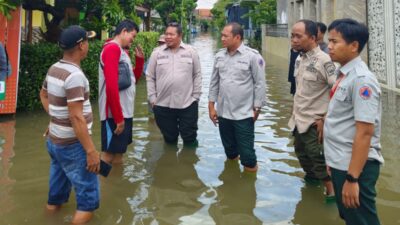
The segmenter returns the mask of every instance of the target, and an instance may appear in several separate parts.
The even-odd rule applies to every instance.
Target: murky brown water
[[[133,143],[125,157],[125,165],[114,168],[107,179],[101,178],[101,206],[95,213],[95,217],[90,224],[114,225],[143,224],[186,224],[195,225],[222,224],[237,225],[264,224],[335,225],[345,224],[339,219],[335,205],[325,205],[321,187],[306,186],[301,178],[303,174],[293,152],[292,141],[287,126],[287,120],[290,115],[292,102],[287,81],[287,62],[267,55],[267,97],[268,103],[256,124],[256,148],[260,170],[255,178],[242,173],[242,168],[235,164],[225,162],[225,157],[217,129],[212,124],[208,118],[207,95],[214,54],[217,43],[210,35],[201,35],[194,39],[193,44],[199,52],[203,71],[203,94],[200,105],[199,130],[199,147],[195,149],[182,149],[182,143],[176,148],[165,145],[152,117],[148,115],[147,110],[145,86],[143,80],[138,84],[135,111]],[[15,120],[0,123],[0,225],[7,225],[34,224],[32,225],[66,224],[70,221],[75,208],[74,196],[57,215],[46,215],[44,208],[47,199],[49,159],[42,135],[49,119],[42,111],[33,113],[19,113]],[[400,96],[390,92],[385,94],[383,99],[384,103],[382,143],[386,164],[382,169],[378,185],[378,209],[383,225],[391,225],[400,224],[400,160],[398,131],[400,127]],[[97,147],[100,147],[99,122],[94,125],[94,137]],[[98,121],[97,110],[94,119]]]

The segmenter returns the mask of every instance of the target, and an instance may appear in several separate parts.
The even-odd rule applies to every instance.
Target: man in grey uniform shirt
[[[211,79],[209,91],[209,115],[214,124],[219,124],[219,129],[222,142],[228,159],[236,159],[240,158],[241,163],[247,171],[256,172],[258,167],[254,147],[254,124],[265,101],[265,63],[259,52],[246,46],[242,43],[243,37],[243,28],[237,23],[231,23],[226,25],[221,33],[221,37],[222,43],[225,48],[220,50],[215,57],[215,62]],[[215,109],[215,103],[217,103],[217,112]]]
[[[180,133],[185,145],[193,146],[197,146],[197,139],[198,103],[201,93],[201,71],[199,57],[196,51],[190,46],[182,42],[182,29],[178,23],[169,23],[165,32],[165,38],[166,44],[157,48],[152,52],[146,72],[147,89],[148,99],[153,109],[156,122],[163,136],[166,143],[176,144]]]
[[[324,126],[324,145],[326,162],[330,169],[336,195],[336,201],[340,215],[345,220],[347,225],[380,225],[376,209],[375,200],[376,194],[375,185],[379,175],[380,165],[384,162],[381,152],[380,138],[381,126],[381,92],[379,84],[374,74],[370,72],[367,66],[362,60],[359,55],[368,40],[369,34],[367,27],[351,19],[340,19],[333,22],[329,27],[329,50],[332,60],[341,64],[340,72],[331,92],[331,98]]]

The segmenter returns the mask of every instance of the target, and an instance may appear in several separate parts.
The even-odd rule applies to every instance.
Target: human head
[[[292,48],[296,50],[297,51],[307,52],[313,49],[317,46],[317,41],[316,43],[318,31],[317,25],[313,21],[309,20],[300,20],[294,24],[292,28],[291,36],[291,40]]]
[[[244,33],[242,26],[238,23],[234,22],[230,23],[229,23],[226,25],[221,33],[221,39],[223,47],[225,47],[229,49],[235,49],[240,46],[241,43],[243,39]]]
[[[165,33],[165,39],[166,45],[170,48],[174,49],[179,47],[182,41],[182,28],[179,23],[175,22],[172,22],[167,25]]]
[[[60,47],[64,52],[64,54],[75,54],[79,55],[80,59],[84,59],[86,56],[89,48],[88,39],[96,36],[96,32],[92,31],[87,32],[86,30],[81,27],[76,25],[72,25],[64,29],[61,34],[59,40],[58,44]]]
[[[363,24],[351,19],[339,19],[334,21],[330,24],[328,28],[329,34],[329,42],[328,47],[332,60],[338,62],[343,65],[359,55],[363,49],[369,38],[369,32],[367,27]]]
[[[325,24],[321,22],[316,22],[316,23],[318,30],[317,38],[317,42],[323,42],[323,41],[327,28]]]
[[[159,46],[165,44],[165,35],[163,34],[161,35],[160,36],[158,40],[158,44]]]
[[[136,36],[139,31],[139,28],[137,24],[131,20],[127,19],[122,21],[117,25],[115,32],[115,39],[116,37],[119,41],[122,47],[126,49],[130,48]]]

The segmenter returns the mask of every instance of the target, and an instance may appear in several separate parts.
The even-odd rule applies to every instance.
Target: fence
[[[266,27],[266,36],[277,37],[289,37],[288,32],[288,24],[267,24]]]

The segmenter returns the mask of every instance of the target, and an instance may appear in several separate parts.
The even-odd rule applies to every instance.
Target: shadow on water
[[[339,225],[344,223],[339,219],[335,205],[326,205],[322,195],[323,189],[319,186],[306,186],[302,179],[303,173],[294,154],[292,139],[286,124],[291,113],[292,98],[289,94],[289,86],[287,82],[287,61],[273,56],[266,56],[267,66],[267,103],[256,124],[255,147],[260,168],[257,177],[249,176],[237,162],[226,162],[218,130],[208,119],[207,96],[214,57],[218,44],[214,38],[207,34],[200,34],[194,38],[192,43],[199,53],[203,75],[203,94],[200,101],[199,112],[199,147],[190,149],[184,148],[181,142],[176,146],[165,145],[152,115],[148,113],[144,78],[140,80],[137,87],[133,136],[133,143],[125,156],[125,164],[114,167],[108,178],[100,178],[101,186],[101,204],[91,224],[111,225],[116,224],[167,224],[209,225],[214,224],[244,225],[259,224]],[[47,199],[49,159],[42,134],[48,124],[48,117],[41,111],[30,113],[18,113],[16,119],[0,121],[0,225],[41,224],[68,224],[75,209],[74,194],[61,211],[54,215],[46,215],[44,208]],[[397,136],[400,125],[400,95],[386,91],[383,96],[384,107],[382,129],[382,145],[386,162],[377,185],[378,192],[377,205],[383,225],[400,224],[398,213],[400,209],[400,168],[398,164],[400,157],[396,150],[400,144],[400,140]],[[93,136],[97,148],[100,147],[100,126],[98,122],[94,124]],[[94,103],[94,121],[98,121],[97,105]]]

